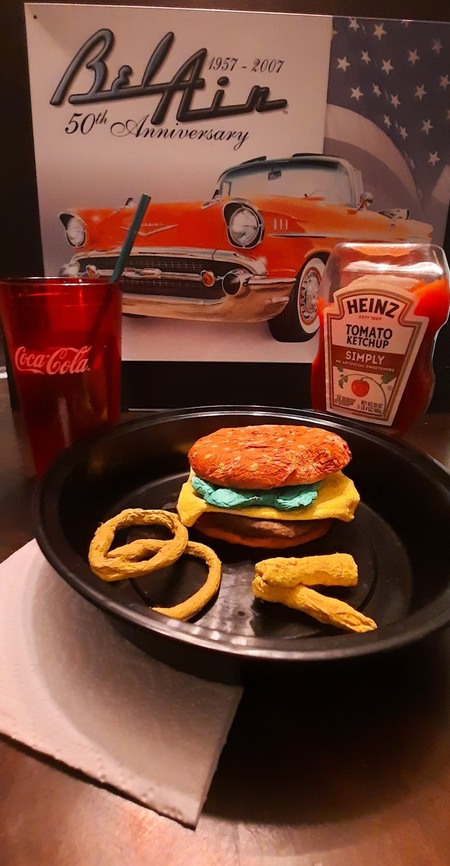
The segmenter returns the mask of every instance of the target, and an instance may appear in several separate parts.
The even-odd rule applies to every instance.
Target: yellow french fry
[[[298,557],[275,557],[260,561],[255,566],[255,574],[271,585],[277,585],[291,587],[301,584],[307,586],[322,585],[327,586],[331,585],[350,586],[356,585],[358,581],[358,569],[354,558],[348,553],[336,553],[335,554]]]
[[[271,602],[281,603],[290,608],[302,611],[320,622],[333,625],[346,630],[356,632],[367,632],[377,628],[377,624],[370,618],[361,613],[346,603],[338,599],[325,596],[310,588],[300,585],[293,587],[286,587],[267,584],[258,574],[253,581],[252,586],[255,597]]]

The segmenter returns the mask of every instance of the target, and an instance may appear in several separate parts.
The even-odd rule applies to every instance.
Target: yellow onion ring
[[[182,602],[171,607],[152,607],[155,612],[180,620],[188,620],[202,609],[213,597],[219,589],[221,578],[221,562],[213,550],[206,545],[188,540],[184,553],[204,560],[208,567],[208,573],[204,584],[191,596]],[[153,550],[158,550],[168,542],[151,538],[150,543]]]
[[[91,542],[89,550],[89,563],[93,572],[102,579],[109,582],[143,576],[174,563],[183,553],[203,559],[208,567],[208,573],[205,582],[194,594],[184,601],[171,607],[153,607],[156,612],[180,620],[188,620],[202,609],[213,597],[217,592],[221,581],[221,561],[212,549],[203,544],[190,541],[187,530],[175,514],[161,510],[127,509],[102,524],[98,528]],[[156,525],[168,527],[174,534],[173,538],[168,540],[147,538],[135,540],[129,543],[110,550],[117,530],[132,525]],[[150,559],[142,560],[150,554],[154,554]]]
[[[96,531],[90,545],[88,557],[91,569],[100,578],[109,582],[143,576],[172,564],[179,559],[186,548],[188,541],[188,532],[175,513],[163,510],[125,509],[117,515],[101,524]],[[173,538],[162,541],[158,547],[153,546],[154,539],[139,539],[123,546],[110,550],[117,530],[132,525],[161,525],[173,532]],[[150,559],[142,559],[156,550],[155,555]]]

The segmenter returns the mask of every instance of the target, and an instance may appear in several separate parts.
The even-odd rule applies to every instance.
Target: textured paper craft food
[[[176,671],[144,654],[119,635],[102,613],[81,597],[58,577],[33,540],[0,565],[0,730],[5,734],[64,763],[170,817],[192,826],[197,823],[214,772],[242,693],[239,687],[212,683]]]

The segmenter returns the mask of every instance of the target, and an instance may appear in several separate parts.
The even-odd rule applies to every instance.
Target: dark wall
[[[33,148],[23,3],[19,0],[0,0],[0,47],[2,62],[0,93],[1,136],[0,141],[1,169],[0,245],[1,255],[0,271],[5,275],[39,274],[43,272]],[[165,407],[219,403],[260,403],[301,407],[309,406],[309,367],[305,364],[247,364],[127,362],[124,366],[124,406]],[[96,5],[170,7],[289,12],[383,18],[405,18],[422,20],[449,21],[449,9],[441,0],[399,0],[394,4],[389,0],[278,0],[241,0],[235,3],[210,0],[172,3],[168,0],[146,3],[123,0],[96,1]],[[450,411],[450,323],[442,331],[437,344],[435,358],[437,385],[432,409]],[[450,259],[450,233],[448,227],[444,246]],[[79,0],[78,5],[89,5],[88,0]]]

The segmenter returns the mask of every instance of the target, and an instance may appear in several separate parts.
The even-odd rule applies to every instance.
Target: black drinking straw
[[[138,231],[147,208],[150,201],[150,196],[146,194],[142,194],[135,214],[126,237],[123,247],[117,261],[109,282],[115,282],[120,278],[126,262],[134,243],[136,235]]]
[[[119,256],[109,282],[112,283],[118,280],[121,275],[126,261],[132,248],[137,233],[150,200],[150,195],[142,194],[140,201],[126,237],[123,247]],[[93,347],[97,345],[97,339],[98,331],[101,326],[104,312],[108,305],[109,301],[109,295],[107,290],[93,326],[91,339]],[[103,346],[99,349],[103,352]]]

